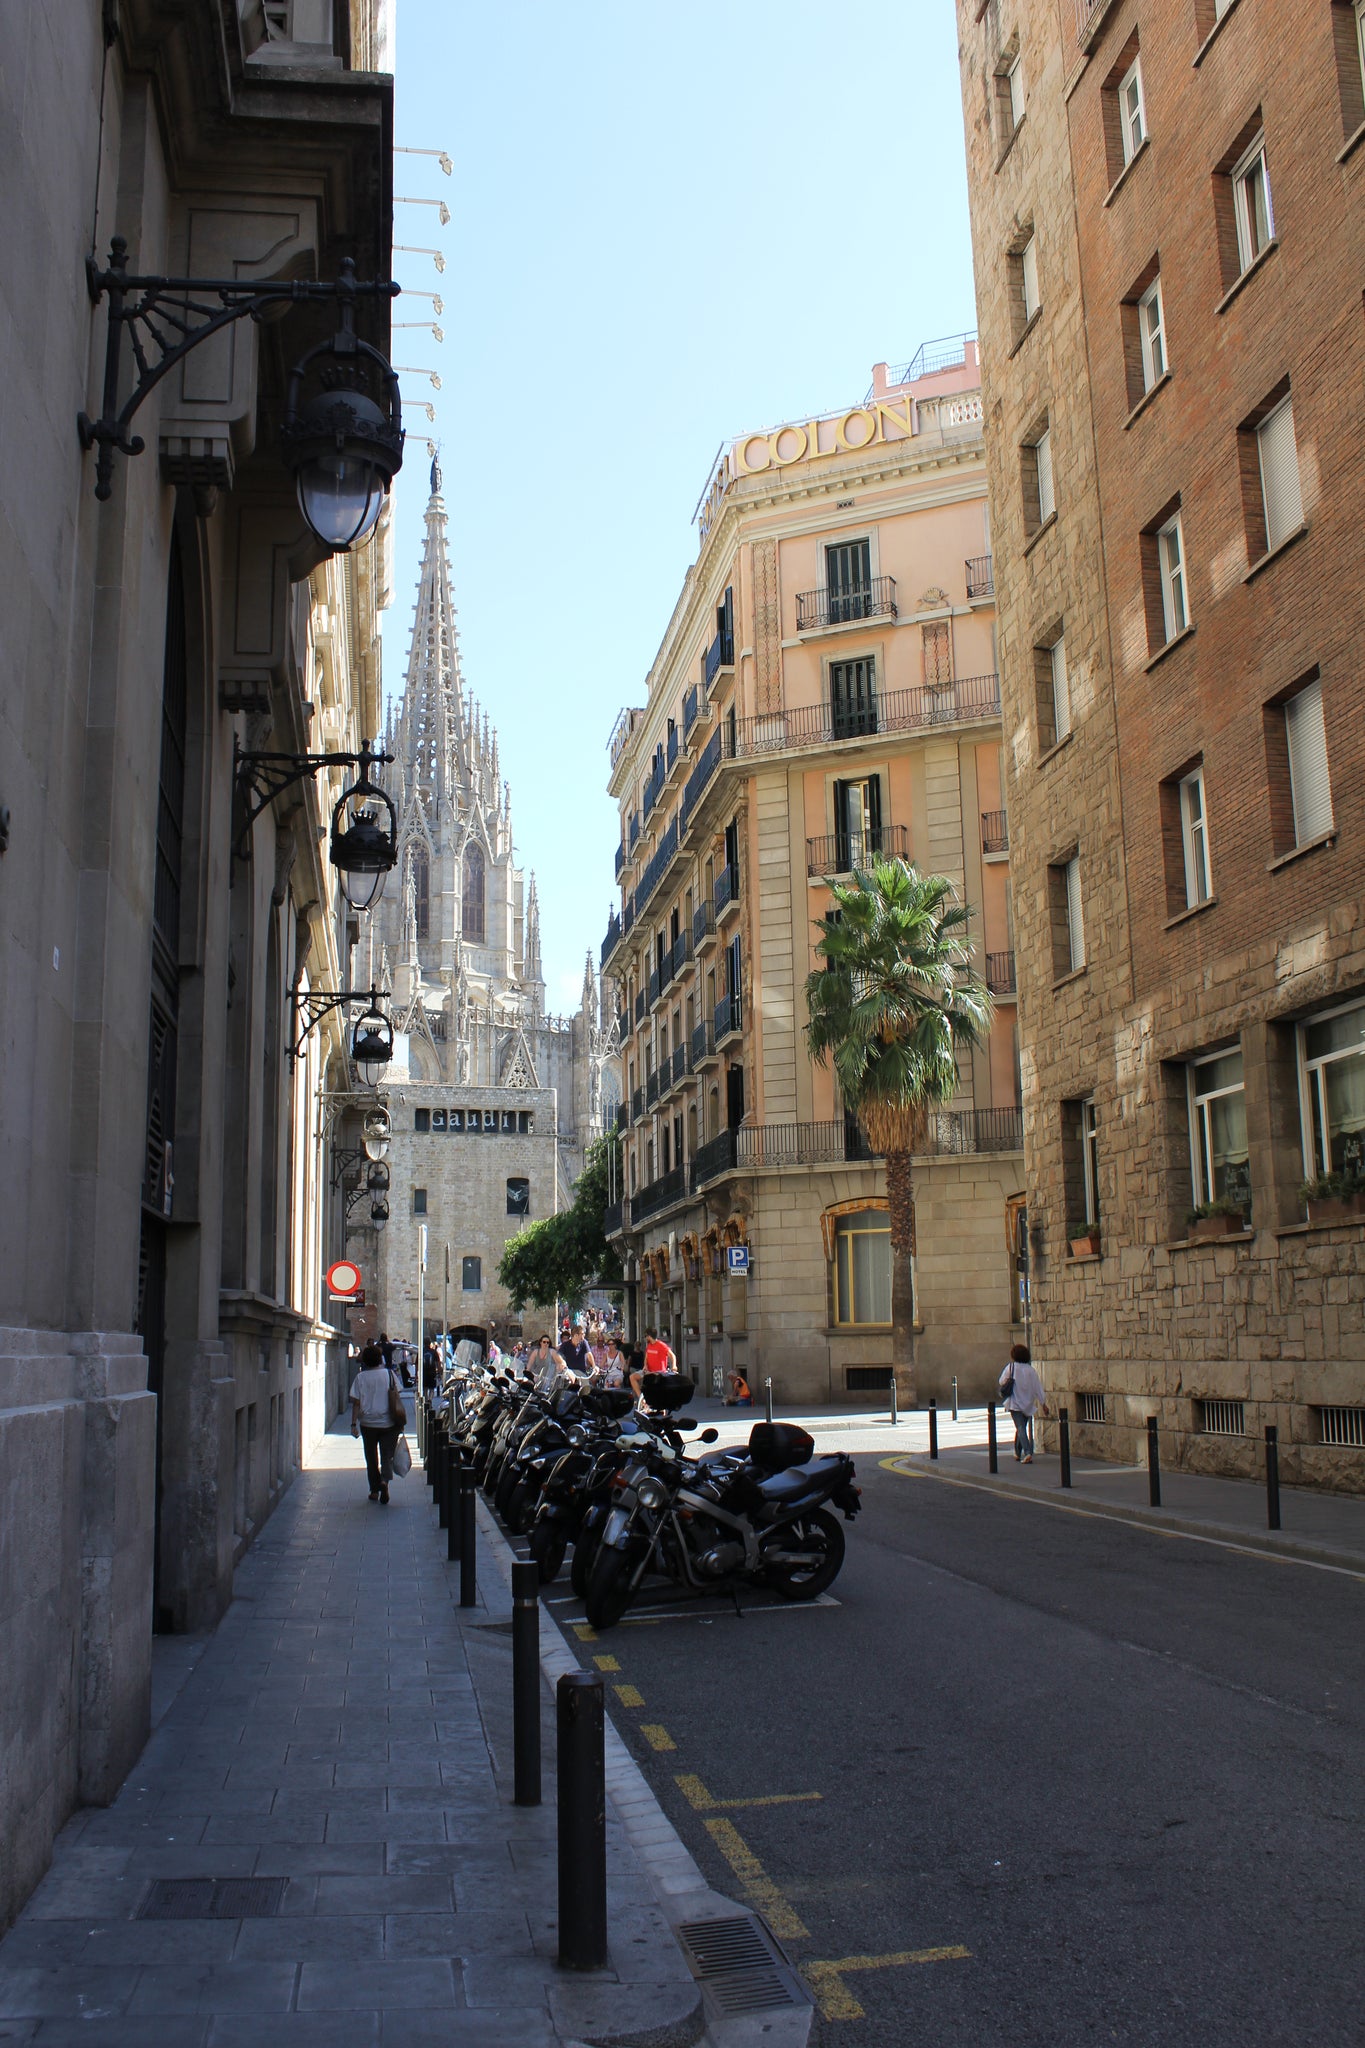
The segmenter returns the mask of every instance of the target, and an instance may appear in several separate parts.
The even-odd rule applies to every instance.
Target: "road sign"
[[[748,1245],[727,1246],[727,1272],[732,1275],[748,1274],[750,1265],[750,1254]]]
[[[333,1298],[352,1299],[358,1295],[362,1286],[362,1276],[359,1268],[354,1262],[343,1259],[335,1262],[328,1268],[325,1278],[328,1289]]]

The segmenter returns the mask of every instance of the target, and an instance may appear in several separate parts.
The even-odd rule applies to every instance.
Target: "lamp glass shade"
[[[382,1230],[389,1220],[389,1209],[386,1201],[379,1199],[372,1203],[370,1213],[373,1226],[376,1230]]]
[[[333,552],[345,551],[366,537],[378,519],[385,493],[385,481],[375,463],[367,456],[333,449],[313,455],[297,472],[297,494],[302,513],[317,538]]]
[[[333,820],[329,858],[340,874],[343,892],[350,907],[358,911],[368,910],[381,894],[387,874],[396,862],[396,839],[380,823],[373,808],[363,807],[357,810],[349,824],[342,828],[344,800]]]
[[[365,1153],[370,1160],[377,1161],[386,1158],[390,1144],[390,1137],[387,1131],[381,1134],[367,1134],[363,1141]]]

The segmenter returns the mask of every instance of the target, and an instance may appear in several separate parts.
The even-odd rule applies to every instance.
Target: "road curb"
[[[879,1468],[986,1493],[997,1499],[1029,1502],[1064,1512],[1126,1522],[1160,1532],[1254,1552],[1286,1562],[1305,1563],[1365,1578],[1365,1559],[1355,1552],[1309,1542],[1277,1532],[1244,1529],[1234,1525],[1199,1520],[1154,1509],[1096,1499],[1088,1495],[1067,1498],[1011,1485],[1008,1480],[979,1478],[973,1475],[933,1469],[925,1453],[906,1452],[878,1459]]]

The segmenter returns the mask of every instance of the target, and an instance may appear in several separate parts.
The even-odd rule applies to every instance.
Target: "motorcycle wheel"
[[[506,1522],[513,1495],[517,1489],[519,1482],[515,1466],[509,1462],[504,1467],[498,1478],[493,1491],[493,1506],[500,1518]]]
[[[538,1482],[522,1479],[512,1487],[505,1518],[510,1532],[517,1536],[525,1535],[530,1531],[534,1518],[539,1490]]]
[[[590,1626],[599,1632],[611,1628],[619,1622],[630,1604],[632,1596],[631,1580],[634,1560],[630,1551],[613,1547],[601,1547],[593,1564],[586,1597],[585,1612]]]
[[[783,1598],[793,1601],[810,1601],[827,1590],[839,1574],[845,1555],[845,1537],[840,1523],[830,1514],[821,1509],[800,1517],[782,1529],[780,1536],[783,1546],[823,1552],[822,1560],[814,1566],[789,1566],[774,1562],[764,1567],[763,1577]]]
[[[562,1567],[567,1548],[567,1534],[560,1528],[551,1525],[535,1527],[531,1533],[529,1546],[531,1555],[538,1567],[539,1579],[542,1585],[552,1583]]]
[[[591,1511],[581,1526],[575,1542],[571,1573],[571,1583],[574,1593],[581,1599],[586,1599],[592,1567],[596,1553],[602,1524],[605,1518],[604,1512]]]

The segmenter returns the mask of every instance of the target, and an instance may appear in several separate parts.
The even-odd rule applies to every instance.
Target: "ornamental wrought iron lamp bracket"
[[[111,496],[115,453],[132,457],[145,451],[145,441],[131,430],[133,418],[156,385],[201,343],[243,318],[259,319],[270,309],[298,303],[337,302],[341,326],[334,340],[310,350],[291,372],[283,439],[286,457],[298,477],[302,509],[320,540],[335,552],[367,533],[402,458],[401,408],[395,374],[384,356],[354,334],[354,309],[357,298],[395,298],[402,288],[391,280],[356,281],[354,261],[343,259],[337,280],[249,281],[134,274],[127,270],[128,241],[118,235],[111,240],[108,268],[101,269],[94,255],[86,258],[87,287],[94,305],[108,297],[109,313],[101,413],[97,419],[82,411],[76,418],[81,447],[97,447],[95,496],[102,502]],[[314,525],[317,502],[309,484],[318,467],[333,470],[332,487],[350,504],[361,486],[356,530],[349,521]],[[381,404],[362,393],[336,388],[366,366],[379,377]],[[132,390],[120,405],[124,331],[138,372]],[[310,370],[331,391],[299,413],[303,382]]]
[[[347,902],[354,909],[369,909],[378,898],[385,877],[397,861],[397,814],[391,798],[369,778],[372,766],[391,764],[394,757],[363,742],[360,751],[295,755],[281,752],[244,751],[234,736],[234,784],[243,808],[243,822],[234,847],[237,859],[250,858],[251,836],[257,818],[284,790],[327,767],[359,768],[359,779],[344,790],[332,811],[329,857],[340,873]],[[387,812],[387,825],[379,822],[380,806]]]
[[[379,1005],[390,1000],[389,994],[372,987],[367,989],[331,991],[319,989],[293,990],[290,996],[294,1034],[288,1049],[288,1056],[292,1064],[301,1053],[307,1038],[326,1015],[352,1004],[367,1005],[363,1020],[377,1018],[388,1022]]]

